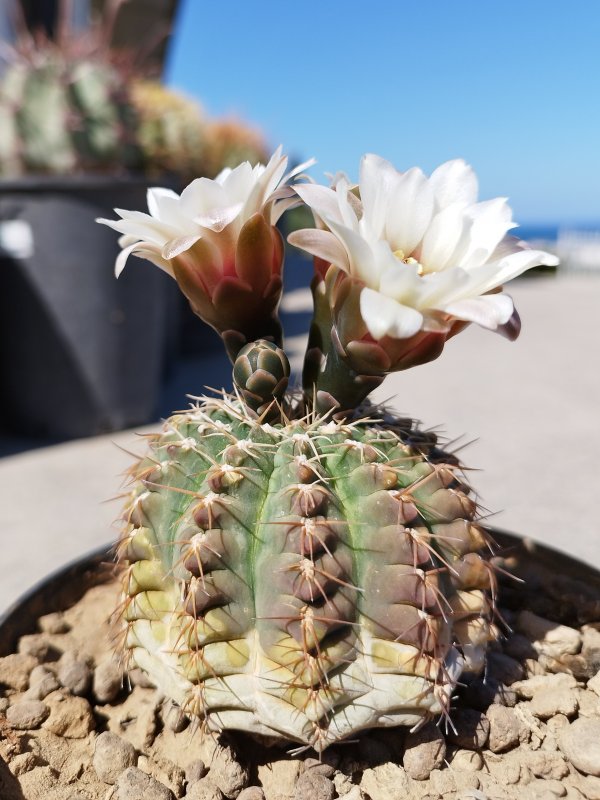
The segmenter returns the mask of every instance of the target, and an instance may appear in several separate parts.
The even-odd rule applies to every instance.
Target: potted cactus
[[[368,395],[393,370],[405,370],[439,357],[448,339],[472,322],[516,339],[519,317],[500,284],[537,264],[555,264],[555,258],[506,235],[513,223],[505,199],[477,202],[477,178],[463,161],[447,162],[427,177],[417,168],[403,173],[375,155],[364,156],[357,187],[339,174],[329,188],[300,178],[305,166],[286,174],[287,162],[278,149],[266,166],[245,163],[212,179],[196,179],[179,195],[169,189],[151,190],[148,215],[121,210],[118,219],[99,220],[122,233],[117,275],[132,254],[150,260],[175,280],[198,317],[218,331],[233,366],[233,391],[205,397],[168,419],[129,472],[116,582],[60,615],[71,576],[79,595],[89,572],[99,581],[98,556],[54,578],[0,624],[0,657],[26,618],[41,615],[38,635],[20,637],[19,652],[0,659],[0,723],[7,736],[0,743],[0,787],[9,797],[70,796],[74,782],[85,797],[271,800],[275,798],[505,797],[542,796],[546,791],[594,797],[600,762],[594,742],[598,732],[600,575],[594,570],[541,547],[500,559],[457,459],[417,425],[369,402]],[[314,311],[301,387],[293,391],[277,312],[285,247],[275,224],[282,213],[302,201],[312,209],[318,227],[295,231],[288,239],[315,256]],[[118,664],[106,662],[108,631],[99,614],[99,599],[112,617]],[[528,580],[507,589],[505,569],[517,567]],[[500,543],[514,548],[516,538],[499,534]],[[219,738],[199,735],[198,730],[227,734]],[[132,687],[120,674],[128,668]]]
[[[436,437],[368,402],[368,395],[391,371],[407,369],[439,357],[447,340],[473,322],[516,339],[519,317],[500,284],[539,264],[555,264],[555,258],[506,235],[514,225],[505,199],[477,202],[477,177],[462,160],[447,162],[428,177],[416,168],[403,173],[373,154],[363,157],[358,187],[339,175],[330,187],[292,180],[279,149],[264,168],[243,164],[213,180],[196,179],[180,194],[154,190],[148,216],[119,211],[120,221],[100,220],[120,232],[127,242],[116,264],[120,274],[130,254],[151,260],[175,279],[196,314],[219,333],[233,365],[234,393],[200,400],[191,409],[170,418],[131,472],[131,487],[118,554],[123,567],[122,646],[127,662],[144,670],[161,690],[212,730],[235,729],[295,742],[319,750],[374,726],[415,725],[432,715],[449,713],[451,696],[462,676],[482,670],[488,642],[497,636],[489,541],[457,458],[437,447]],[[318,228],[295,231],[288,240],[315,256],[314,310],[301,391],[287,393],[289,370],[277,314],[284,248],[275,224],[282,212],[301,200],[313,210]]]

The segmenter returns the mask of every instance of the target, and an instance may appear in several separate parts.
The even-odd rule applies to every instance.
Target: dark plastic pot
[[[9,608],[0,618],[0,657],[15,651],[20,636],[37,631],[37,617],[55,611],[64,611],[78,601],[89,588],[112,579],[114,572],[111,548],[104,547],[70,564],[56,572],[34,587]],[[600,571],[589,565],[542,544],[494,528],[491,532],[504,556],[510,556],[512,560],[511,570],[516,574],[535,574],[545,569],[564,579],[576,581],[584,585],[591,595],[600,595]]]
[[[140,179],[84,176],[68,178],[24,178],[17,181],[0,181],[0,223],[18,220],[31,234],[32,249],[19,253],[6,251],[0,258],[0,370],[3,425],[13,433],[60,438],[72,438],[102,433],[148,422],[156,416],[166,353],[170,346],[169,331],[176,331],[177,290],[172,279],[134,257],[118,282],[112,268],[119,249],[116,232],[95,223],[95,217],[114,217],[113,206],[144,210],[147,182]]]

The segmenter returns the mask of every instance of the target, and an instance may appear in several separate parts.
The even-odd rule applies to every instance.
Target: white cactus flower
[[[282,213],[293,204],[298,202],[287,182],[313,162],[306,162],[285,175],[288,160],[279,146],[266,166],[260,163],[253,167],[246,161],[234,169],[226,168],[215,179],[199,178],[191,182],[180,195],[169,189],[150,188],[147,195],[149,213],[115,209],[121,220],[100,219],[96,220],[123,234],[119,242],[122,248],[115,266],[116,277],[124,270],[128,256],[134,254],[151,261],[174,277],[171,260],[189,250],[201,239],[206,247],[201,248],[203,257],[210,255],[211,271],[226,275],[235,273],[236,244],[244,224],[256,213],[262,213],[268,225],[275,225]]]
[[[444,163],[428,177],[417,167],[400,173],[385,159],[368,153],[361,161],[358,195],[347,179],[338,175],[332,188],[311,184],[298,185],[294,189],[326,228],[301,230],[290,235],[289,242],[342,269],[364,284],[360,298],[361,315],[372,338],[408,338],[420,331],[445,331],[457,320],[476,323],[493,331],[508,327],[514,312],[512,298],[500,292],[502,284],[536,265],[555,266],[559,261],[553,254],[527,248],[524,243],[506,234],[515,226],[505,197],[477,203],[478,185],[474,170],[461,159]]]

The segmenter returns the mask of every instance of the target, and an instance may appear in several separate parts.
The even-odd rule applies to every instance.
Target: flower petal
[[[197,224],[216,233],[220,233],[239,216],[244,204],[241,202],[233,205],[212,209],[206,213],[197,215],[194,220]]]
[[[393,190],[390,195],[388,208],[386,216],[386,237],[393,250],[401,250],[406,257],[410,256],[420,242],[431,220],[434,207],[434,196],[432,188],[428,180],[421,170],[417,168],[413,168],[401,175],[397,180]]]
[[[468,232],[467,223],[464,214],[464,206],[460,203],[455,203],[446,206],[434,216],[424,236],[421,244],[414,255],[428,273],[440,272],[449,266],[456,265],[452,257]]]
[[[159,249],[147,244],[143,242],[136,242],[121,250],[117,257],[115,264],[115,277],[118,278],[124,270],[127,261],[130,255],[135,255],[150,261],[173,277],[173,273],[169,263],[161,257]]]
[[[327,187],[315,184],[306,183],[293,185],[294,190],[306,205],[323,220],[330,219],[337,222],[342,223],[343,221],[339,206],[337,192]]]
[[[389,297],[365,287],[360,294],[360,309],[362,317],[371,335],[377,340],[387,336],[394,338],[409,338],[420,330],[423,320],[422,316],[417,310],[402,305]]]
[[[152,187],[147,190],[146,196],[148,208],[151,216],[171,224],[177,224],[182,221],[183,217],[177,210],[179,199],[179,195],[172,190],[160,187]]]
[[[435,195],[436,207],[441,210],[452,203],[461,203],[467,205],[477,202],[478,188],[478,183],[476,175],[472,168],[462,159],[454,159],[446,162],[435,169],[430,178],[430,182]]]
[[[327,224],[340,240],[346,249],[350,266],[349,272],[355,277],[374,287],[378,287],[380,269],[369,243],[358,233],[329,219]]]
[[[473,322],[487,329],[494,330],[508,322],[513,314],[514,306],[512,299],[507,295],[502,293],[479,297],[463,299],[447,305],[442,309],[458,319]]]
[[[292,245],[298,247],[315,256],[324,260],[329,264],[333,264],[341,268],[346,272],[350,273],[350,265],[347,252],[338,238],[331,232],[318,229],[303,229],[291,233],[288,237],[288,242]]]
[[[495,199],[479,203],[466,210],[465,215],[471,222],[468,239],[464,253],[457,255],[460,261],[459,265],[468,270],[481,265],[486,261],[505,237],[507,231],[516,226],[512,221],[512,213],[506,198],[495,198]]]
[[[197,235],[195,236],[185,236],[174,239],[166,243],[162,249],[161,254],[164,259],[169,260],[176,257],[191,248],[201,237]]]
[[[139,223],[134,221],[122,219],[120,220],[113,220],[97,218],[96,222],[106,225],[124,235],[140,240],[145,240],[158,245],[162,247],[173,235],[173,230],[169,227],[155,226],[149,223]],[[151,219],[148,215],[144,215]]]
[[[383,235],[390,198],[400,175],[390,162],[383,158],[373,154],[367,154],[361,159],[360,170],[360,195],[363,206],[365,220],[374,233],[378,238]]]

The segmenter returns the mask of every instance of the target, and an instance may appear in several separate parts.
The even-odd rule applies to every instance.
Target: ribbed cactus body
[[[313,745],[318,750],[368,727],[416,724],[422,717],[447,711],[453,689],[464,668],[479,667],[490,635],[489,566],[478,553],[485,541],[484,533],[473,521],[476,509],[454,461],[403,420],[385,426],[367,421],[346,424],[321,419],[296,420],[277,425],[259,424],[237,399],[205,400],[198,408],[169,418],[162,433],[151,439],[148,455],[132,469],[133,489],[119,554],[125,564],[123,616],[129,661],[145,670],[162,690],[213,729],[232,728]]]
[[[141,154],[135,142],[134,132],[138,118],[117,70],[101,61],[83,59],[70,62],[55,54],[42,54],[35,63],[19,62],[8,67],[0,86],[0,176],[13,176],[27,172],[61,174],[79,170],[119,170],[139,167]]]

